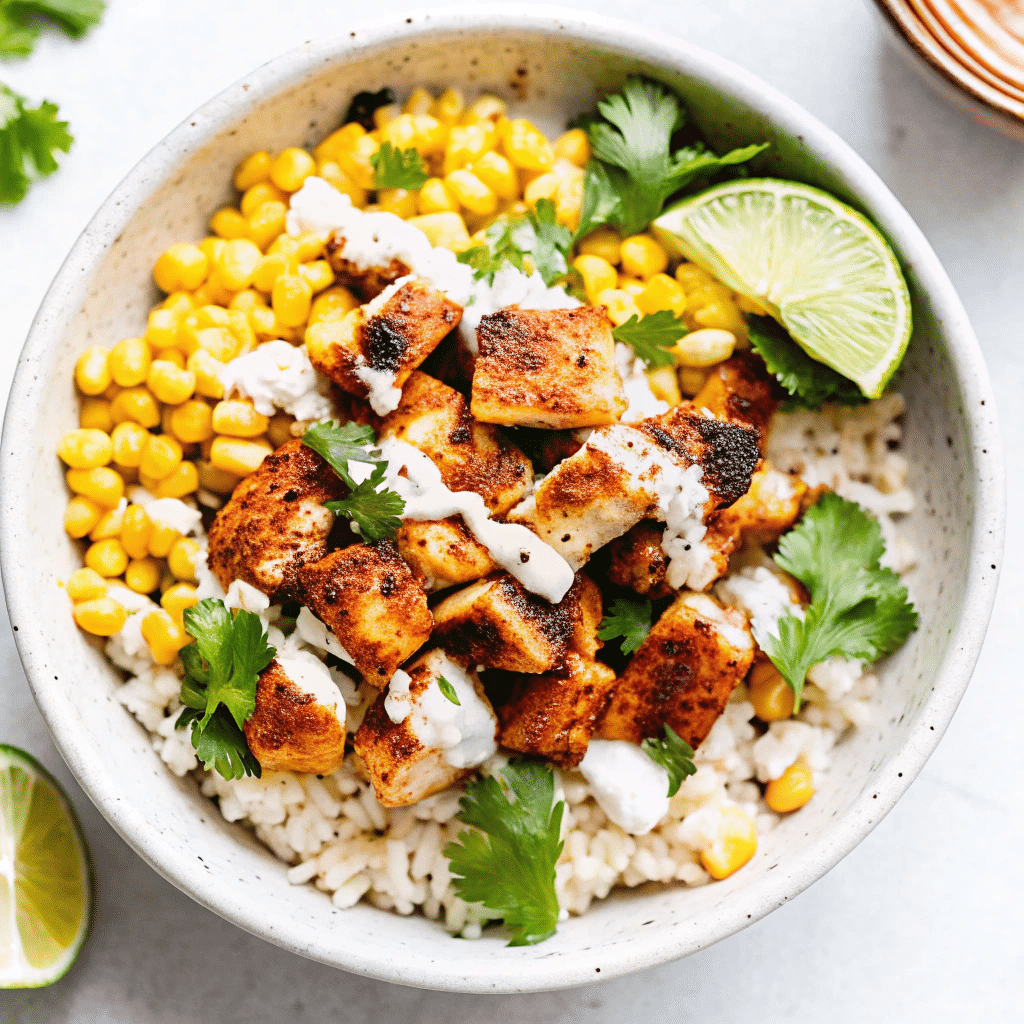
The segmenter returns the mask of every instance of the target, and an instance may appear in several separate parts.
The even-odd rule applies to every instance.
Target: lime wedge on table
[[[878,397],[903,356],[912,330],[908,289],[894,254],[876,228],[857,212],[821,190],[795,182],[772,179],[741,179],[708,189],[667,211],[652,224],[658,237],[737,292],[760,303],[809,355],[856,382],[867,397]]]
[[[0,989],[38,987],[50,984],[64,975],[74,962],[88,934],[91,915],[90,870],[85,842],[70,804],[54,779],[28,753],[0,744]]]

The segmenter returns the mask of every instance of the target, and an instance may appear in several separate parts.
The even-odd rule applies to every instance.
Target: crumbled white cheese
[[[350,664],[354,664],[354,660],[343,647],[336,637],[320,619],[316,617],[308,607],[302,606],[296,621],[296,631],[301,639],[310,646],[333,655]]]
[[[651,831],[668,812],[669,802],[668,796],[669,780],[667,771],[650,758],[639,746],[625,741],[591,739],[585,756],[578,769],[590,785],[594,798],[609,819],[627,832],[636,835],[643,835]]]
[[[198,530],[202,520],[202,515],[199,509],[176,498],[158,498],[144,487],[138,485],[131,488],[128,494],[130,503],[144,508],[151,521],[168,527],[186,536]]]
[[[304,346],[294,346],[283,340],[272,340],[261,345],[251,352],[231,360],[218,371],[226,399],[234,394],[251,400],[257,412],[271,417],[279,408],[301,421],[318,420],[331,416],[333,408],[328,392],[329,382],[314,369]]]
[[[267,611],[270,606],[270,598],[255,587],[239,579],[235,579],[229,587],[224,602],[226,608],[244,610],[259,615]]]
[[[317,703],[326,708],[333,710],[343,730],[346,724],[346,703],[340,690],[327,667],[314,654],[304,651],[296,651],[284,656],[278,656],[276,660],[281,668],[288,677],[301,691],[314,697]]]
[[[627,411],[621,416],[621,423],[636,423],[646,418],[666,413],[670,407],[669,403],[657,398],[651,389],[649,380],[646,374],[646,365],[643,360],[637,357],[630,346],[619,341],[615,345],[615,358],[617,370],[622,381],[624,395],[628,404]]]
[[[802,619],[804,615],[803,609],[795,599],[790,589],[780,577],[764,566],[752,567],[748,566],[722,579],[715,587],[715,593],[724,604],[734,607],[746,614],[750,621],[751,631],[762,649],[770,636],[778,637],[778,620],[789,613]]]

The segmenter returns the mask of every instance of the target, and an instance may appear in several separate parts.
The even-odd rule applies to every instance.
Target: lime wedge
[[[59,979],[70,969],[87,937],[91,919],[91,881],[87,847],[71,805],[55,780],[29,755],[16,748],[0,744],[0,989],[42,987]]]
[[[911,334],[911,310],[907,286],[893,252],[875,227],[860,214],[821,190],[795,182],[773,179],[742,179],[713,187],[681,203],[659,217],[651,226],[661,241],[697,264],[737,292],[757,302],[780,323],[809,355],[856,382],[867,397],[878,397],[902,359]]]

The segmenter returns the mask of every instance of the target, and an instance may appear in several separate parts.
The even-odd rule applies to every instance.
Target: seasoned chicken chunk
[[[398,259],[392,258],[386,266],[362,267],[341,255],[346,245],[346,240],[342,231],[335,231],[328,239],[326,246],[326,259],[335,272],[337,283],[356,292],[363,302],[369,302],[398,280],[410,274],[410,268]]]
[[[724,609],[707,594],[684,592],[662,615],[628,665],[615,688],[594,733],[602,738],[627,740],[636,743],[647,737],[662,736],[665,723],[694,748],[703,740],[722,711],[736,685],[742,681],[751,665],[755,647],[746,619],[738,610]]]
[[[409,805],[454,784],[496,751],[497,720],[475,672],[465,670],[439,650],[431,650],[419,658],[370,706],[354,738],[354,749],[362,761],[380,803],[387,808]],[[460,702],[456,705],[440,689],[439,680],[443,677]]]
[[[693,404],[698,410],[707,409],[720,419],[746,424],[755,427],[759,432],[762,452],[771,418],[779,404],[775,396],[776,387],[767,373],[763,361],[752,355],[734,357],[714,367],[703,387],[693,400]]]
[[[662,548],[663,526],[645,519],[624,534],[609,543],[610,556],[609,579],[615,585],[631,589],[636,593],[652,599],[666,596],[672,591],[666,581],[668,559]]]
[[[497,710],[501,726],[499,737],[501,747],[519,752],[543,756],[564,769],[575,768],[584,756],[597,718],[607,703],[608,695],[616,680],[614,671],[604,664],[586,660],[574,652],[566,654],[564,670],[542,675],[519,675],[514,681],[510,699]]]
[[[424,589],[391,542],[382,541],[372,544],[356,544],[335,552],[301,571],[300,578],[307,605],[330,629],[366,680],[374,686],[383,687],[399,666],[430,637],[432,620]]]
[[[615,361],[611,324],[603,308],[585,307],[553,310],[528,310],[511,307],[483,317],[477,330],[479,353],[473,374],[471,410],[476,419],[491,423],[558,429],[603,425],[618,421],[627,406]]]
[[[526,524],[576,569],[583,565],[594,552],[645,518],[664,520],[671,503],[684,506],[691,514],[705,517],[719,507],[735,502],[747,489],[760,457],[756,430],[748,426],[723,422],[681,406],[662,416],[650,418],[633,425],[617,424],[596,429],[579,452],[559,464],[538,486],[535,492],[508,515],[510,521]]]
[[[405,521],[395,537],[399,553],[421,580],[426,591],[431,592],[479,579],[498,568],[487,548],[478,542],[466,526],[461,515],[439,521]]]
[[[382,414],[395,407],[401,389],[411,373],[458,323],[462,314],[461,307],[447,299],[442,292],[420,279],[408,278],[397,282],[371,302],[335,320],[325,320],[310,325],[306,332],[305,342],[312,365],[345,390],[360,397],[369,396],[375,411]],[[387,391],[387,402],[383,403],[379,396],[382,391]]]
[[[309,652],[298,652],[290,655],[278,657],[260,674],[255,697],[255,710],[243,727],[249,747],[262,769],[327,774],[337,769],[344,759],[346,732],[346,709],[344,701],[326,666]]]
[[[302,598],[298,575],[303,566],[318,561],[327,554],[327,539],[335,519],[322,503],[342,498],[348,490],[323,458],[297,439],[286,443],[265,458],[261,466],[238,484],[230,500],[218,511],[209,530],[208,564],[225,590],[238,578],[264,592],[274,603]]]
[[[533,476],[531,462],[492,425],[479,422],[471,416],[467,402],[459,392],[422,372],[415,371],[408,377],[399,406],[384,419],[379,432],[380,439],[392,437],[416,447],[430,458],[440,470],[444,484],[453,491],[472,491],[482,495],[491,516],[501,516],[521,500]]]
[[[559,605],[553,605],[528,591],[511,576],[504,573],[480,580],[448,596],[434,608],[435,640],[455,657],[467,663],[526,673],[548,672],[561,666],[568,651],[575,650],[591,660],[601,644],[597,637],[597,628],[602,616],[600,589],[588,578],[580,573]]]

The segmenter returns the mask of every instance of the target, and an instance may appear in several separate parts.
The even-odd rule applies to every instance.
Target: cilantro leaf
[[[623,654],[631,654],[637,651],[650,632],[652,615],[652,604],[650,600],[636,601],[625,599],[616,599],[613,603],[609,614],[604,616],[599,626],[598,637],[602,640],[609,640],[622,637],[621,650]]]
[[[638,357],[650,367],[671,366],[675,365],[675,358],[669,349],[688,332],[684,323],[669,310],[661,310],[639,319],[635,313],[623,324],[613,329],[612,333],[615,340],[629,345]]]
[[[675,795],[686,777],[696,773],[696,768],[692,760],[695,751],[666,723],[664,727],[665,740],[649,738],[642,741],[641,747],[648,756],[667,771],[669,778],[669,787],[667,795],[671,797]]]
[[[477,280],[486,279],[489,284],[493,284],[495,274],[508,265],[526,273],[525,259],[526,249],[519,244],[522,239],[517,240],[516,234],[526,223],[524,219],[508,219],[502,218],[492,222],[485,231],[485,244],[473,247],[458,254],[458,261],[471,267]]]
[[[618,223],[619,194],[613,185],[607,168],[597,160],[591,160],[587,165],[585,172],[579,224],[574,239],[580,240],[603,223]]]
[[[389,142],[384,142],[376,153],[371,156],[371,163],[374,169],[374,189],[397,189],[416,190],[421,188],[429,178],[423,158],[415,148],[398,149]]]
[[[381,464],[381,450],[370,447],[376,444],[376,436],[371,426],[364,426],[351,422],[339,425],[332,421],[311,425],[303,434],[302,441],[327,461],[338,476],[352,489],[356,489],[358,485],[351,475],[348,466],[349,461],[361,462],[376,467]]]
[[[200,726],[200,711],[185,707],[175,724],[176,730],[191,726],[191,740],[198,758],[207,770],[215,770],[226,779],[239,779],[246,775],[261,777],[261,766],[249,748],[243,732],[227,713],[217,713],[205,727]]]
[[[811,604],[802,620],[789,613],[778,621],[778,636],[769,636],[763,648],[794,691],[798,711],[807,669],[833,655],[873,661],[897,649],[917,627],[918,615],[896,573],[878,563],[885,550],[877,517],[860,506],[828,492],[804,516],[799,525],[781,538],[775,561],[804,584],[811,594]]]
[[[35,16],[55,21],[71,38],[77,39],[101,21],[106,7],[105,0],[3,0],[2,7],[5,14],[19,20]]]
[[[546,285],[551,286],[566,276],[569,271],[567,257],[572,245],[572,232],[566,227],[557,223],[555,206],[550,199],[541,198],[529,215],[529,222],[534,232],[534,241],[529,252],[535,271],[541,275]]]
[[[555,933],[560,908],[555,888],[555,867],[563,847],[559,837],[565,802],[554,803],[554,777],[549,765],[517,757],[500,774],[516,799],[512,804],[497,778],[485,776],[467,782],[460,804],[459,819],[481,831],[464,831],[442,851],[449,860],[455,890],[462,900],[479,903],[501,915],[512,936],[509,946],[537,944]]]
[[[441,675],[438,680],[438,685],[441,692],[450,702],[458,706],[462,706],[457,693],[452,683]]]
[[[54,150],[68,152],[73,140],[66,123],[56,120],[57,106],[45,101],[37,108],[27,108],[25,98],[0,83],[0,203],[16,203],[23,199],[32,179],[50,174],[59,167],[53,155]]]
[[[848,405],[857,405],[867,401],[856,384],[833,369],[808,355],[773,318],[766,316],[749,316],[747,320],[748,334],[752,346],[762,357],[768,369],[791,396],[782,406],[785,411],[801,408],[816,409],[826,402]]]
[[[379,490],[384,480],[387,467],[383,462],[377,464],[370,477],[352,489],[349,495],[343,499],[325,502],[325,507],[335,514],[344,516],[353,522],[364,542],[392,539],[402,524],[401,515],[405,508],[405,502],[397,492],[389,489]]]
[[[25,24],[18,19],[11,16],[7,8],[0,4],[0,59],[6,58],[27,56],[33,50],[40,31],[37,27]]]

